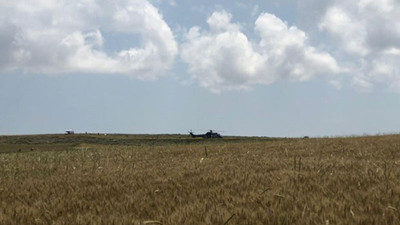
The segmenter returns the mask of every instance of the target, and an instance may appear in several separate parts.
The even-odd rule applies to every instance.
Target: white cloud
[[[318,26],[321,30],[327,33],[332,45],[337,49],[336,58],[345,63],[351,61],[353,65],[348,72],[352,77],[352,84],[357,88],[368,90],[373,89],[376,84],[386,84],[388,88],[396,91],[400,91],[400,66],[399,62],[400,58],[400,21],[398,18],[400,14],[400,2],[395,0],[389,0],[375,1],[371,0],[343,1],[336,0],[326,7],[325,13],[320,19]]]
[[[319,25],[320,30],[325,30],[329,32],[339,39],[340,43],[347,52],[361,56],[368,54],[368,50],[365,45],[365,41],[364,37],[366,33],[364,21],[353,18],[340,8],[336,7],[328,8],[328,10]]]
[[[153,79],[171,66],[177,53],[177,45],[171,30],[156,8],[146,0],[124,0],[112,1],[76,0],[72,1],[62,0],[58,1],[40,0],[18,0],[11,3],[3,4],[0,10],[0,71],[9,70],[21,70],[36,73],[66,73],[70,72],[113,73],[124,74],[141,79]],[[108,43],[104,36],[104,32],[125,34],[142,37],[142,45],[119,51],[111,52],[104,50],[104,43]]]
[[[181,58],[189,64],[189,71],[194,79],[199,81],[200,85],[215,92],[227,89],[241,89],[248,88],[253,84],[268,84],[280,79],[287,79],[295,81],[304,81],[318,75],[332,75],[340,72],[340,68],[332,56],[309,45],[306,34],[296,27],[288,25],[274,15],[266,13],[260,15],[255,23],[255,30],[260,36],[260,42],[250,41],[241,30],[239,25],[231,21],[232,15],[224,11],[219,11],[212,14],[208,19],[209,31],[203,31],[198,27],[192,27],[187,34],[186,41],[181,47]]]

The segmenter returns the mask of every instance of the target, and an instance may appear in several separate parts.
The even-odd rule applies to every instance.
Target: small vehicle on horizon
[[[190,136],[193,138],[195,138],[200,137],[205,139],[214,138],[222,138],[222,137],[219,133],[215,132],[212,131],[214,130],[211,130],[206,133],[204,134],[195,134],[191,131],[189,131]]]
[[[72,130],[66,130],[65,133],[65,135],[73,135],[76,133]]]

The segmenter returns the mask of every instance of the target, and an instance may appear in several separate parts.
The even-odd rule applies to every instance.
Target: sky
[[[262,1],[216,0],[119,0],[113,1],[97,0],[0,0],[0,135],[58,133],[71,129],[77,132],[155,134],[159,133],[184,134],[190,130],[199,133],[212,129],[226,135],[289,137],[314,136],[338,136],[395,133],[400,133],[400,19],[400,0],[357,0],[351,1],[329,0],[266,0]]]

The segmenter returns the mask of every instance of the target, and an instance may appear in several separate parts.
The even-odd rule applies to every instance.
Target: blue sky
[[[309,0],[299,1],[259,1],[121,0],[111,2],[88,0],[66,1],[37,0],[33,1],[19,0],[10,2],[0,2],[0,134],[60,133],[70,129],[80,132],[137,133],[184,133],[190,130],[201,132],[211,129],[220,130],[222,134],[258,136],[314,136],[355,135],[399,132],[400,95],[400,23],[396,18],[400,11],[400,2],[393,0],[376,1],[362,0],[347,2],[334,0],[326,1]]]

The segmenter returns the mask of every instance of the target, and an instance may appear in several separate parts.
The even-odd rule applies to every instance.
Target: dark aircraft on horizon
[[[213,132],[211,129],[210,131],[204,134],[193,134],[193,133],[191,130],[189,133],[192,138],[195,138],[200,137],[205,139],[212,138],[222,138],[222,137],[219,133]]]

